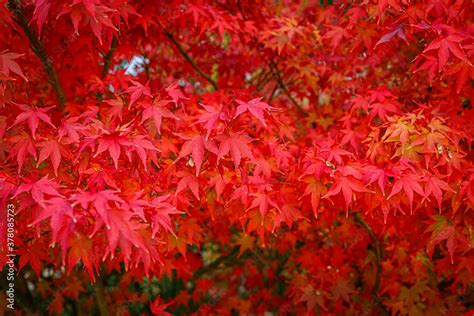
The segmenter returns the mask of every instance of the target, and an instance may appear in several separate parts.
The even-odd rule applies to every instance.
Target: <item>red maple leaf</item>
[[[57,173],[61,160],[61,150],[59,142],[54,139],[50,139],[41,142],[36,145],[41,148],[40,151],[38,161],[37,163],[38,165],[49,157],[53,166],[56,177],[59,174]]]
[[[460,43],[465,39],[465,37],[457,34],[452,34],[445,37],[439,37],[431,42],[425,49],[423,53],[433,50],[438,50],[439,70],[443,69],[449,58],[450,53],[471,66],[472,66],[471,62],[468,59],[462,48]]]
[[[233,118],[239,117],[238,116],[247,111],[248,111],[255,117],[266,127],[266,123],[264,119],[264,112],[268,112],[269,110],[273,110],[273,111],[277,110],[276,108],[272,107],[267,104],[263,102],[261,102],[262,98],[256,98],[246,102],[240,100],[236,100],[236,101],[239,105],[237,108],[236,113]]]
[[[159,296],[152,302],[150,302],[150,308],[153,315],[158,316],[172,316],[172,314],[165,311],[167,307],[173,303],[174,302],[170,302],[166,304],[160,304],[160,298]]]
[[[218,154],[218,160],[222,159],[226,155],[230,152],[232,158],[236,169],[239,167],[242,157],[245,157],[253,161],[255,159],[250,148],[246,145],[254,140],[247,135],[242,132],[238,132],[233,134],[225,134],[217,136],[216,139],[220,141],[220,144]]]
[[[59,184],[49,179],[48,180],[48,176],[43,176],[40,180],[34,181],[28,178],[24,179],[26,183],[19,186],[15,192],[14,197],[16,197],[22,193],[26,192],[30,193],[33,200],[41,206],[45,207],[45,194],[53,196],[61,196],[58,191],[59,187]]]
[[[405,173],[400,175],[398,179],[394,182],[392,190],[390,194],[387,199],[389,199],[398,193],[403,189],[407,196],[410,204],[410,208],[412,212],[413,206],[413,202],[414,192],[418,193],[419,195],[424,196],[425,194],[420,184],[419,185],[420,180],[419,176],[415,174],[411,173]]]
[[[228,117],[224,111],[213,106],[202,104],[201,105],[206,111],[205,113],[200,115],[198,120],[194,123],[192,124],[205,123],[204,127],[207,131],[206,137],[206,141],[208,139],[211,132],[219,119],[223,121],[227,121]]]
[[[40,108],[32,108],[25,104],[15,104],[24,112],[17,116],[15,121],[12,126],[12,127],[22,122],[27,121],[31,131],[33,139],[35,139],[36,130],[38,126],[40,120],[46,123],[52,127],[55,128],[46,112],[55,106]]]
[[[148,119],[152,119],[158,133],[161,134],[161,130],[162,118],[165,117],[172,118],[176,120],[180,119],[175,115],[165,106],[172,101],[166,100],[159,100],[159,102],[156,98],[152,104],[147,104],[142,114],[141,124]]]
[[[130,98],[129,109],[141,96],[145,95],[150,97],[152,96],[150,90],[148,86],[148,82],[146,85],[143,85],[139,82],[133,80],[129,80],[134,84],[128,88],[124,93],[128,93],[130,94]]]
[[[107,229],[110,229],[109,213],[112,208],[109,203],[112,202],[121,204],[124,202],[117,194],[116,196],[117,191],[111,190],[104,190],[96,192],[90,192],[79,190],[78,189],[78,193],[72,195],[71,198],[73,202],[73,206],[77,204],[80,204],[82,208],[87,209],[91,203],[93,204],[95,209],[99,216],[103,221],[106,225]]]
[[[193,163],[196,169],[196,176],[199,175],[200,170],[203,162],[206,150],[215,154],[218,152],[217,148],[213,142],[208,140],[199,134],[190,135],[182,134],[177,135],[186,140],[187,140],[183,145],[180,151],[176,162],[181,159],[190,155],[191,153]]]
[[[14,78],[10,77],[10,72],[14,73],[20,76],[26,81],[28,81],[28,80],[23,73],[21,69],[17,63],[14,60],[24,55],[25,54],[7,53],[3,53],[5,54],[0,54],[0,80],[15,80]]]
[[[396,35],[403,40],[408,43],[405,32],[404,28],[404,24],[400,24],[391,28],[394,29],[390,32],[381,37],[379,41],[375,44],[374,48],[381,44],[389,41]]]
[[[199,183],[198,178],[194,175],[185,171],[181,171],[176,174],[180,177],[180,180],[177,185],[176,192],[175,190],[175,195],[177,195],[183,190],[187,187],[189,188],[196,198],[197,200],[201,199],[199,197]]]
[[[156,198],[152,200],[150,204],[154,209],[152,213],[153,228],[152,233],[152,239],[156,234],[156,233],[163,229],[167,232],[175,235],[172,226],[170,215],[173,214],[182,214],[183,212],[177,210],[174,206],[167,202],[165,202],[169,195],[165,195]]]
[[[345,201],[346,217],[348,216],[348,207],[352,200],[353,191],[358,192],[372,192],[365,187],[361,180],[362,176],[361,172],[351,167],[347,166],[339,169],[337,173],[336,179],[327,194],[323,196],[324,199],[342,192]]]
[[[36,161],[37,154],[35,144],[29,135],[25,132],[21,132],[20,134],[14,136],[9,140],[14,144],[10,151],[10,153],[7,160],[16,157],[18,165],[18,174],[21,170],[23,165],[26,158],[27,154],[30,154]]]
[[[62,197],[53,197],[45,202],[40,213],[30,225],[35,225],[45,220],[46,219],[51,218],[50,225],[52,229],[53,233],[53,243],[56,243],[58,233],[62,226],[65,221],[64,216],[68,216],[75,224],[77,221],[73,212],[73,208],[70,202]]]

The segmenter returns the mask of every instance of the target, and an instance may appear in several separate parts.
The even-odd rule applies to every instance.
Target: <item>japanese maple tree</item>
[[[472,101],[474,97],[474,5],[469,0],[255,1],[0,0],[0,264],[7,270],[7,208],[15,207],[15,310],[6,305],[7,278],[1,277],[0,314],[103,315],[237,315],[241,314],[266,315],[471,315],[474,307],[474,131]]]

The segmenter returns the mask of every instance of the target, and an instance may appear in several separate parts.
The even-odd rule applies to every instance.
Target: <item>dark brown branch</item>
[[[273,72],[278,84],[283,91],[287,96],[295,107],[305,116],[309,116],[309,115],[298,103],[291,95],[286,86],[284,83],[277,66],[273,61],[270,61],[269,65]]]
[[[382,303],[382,301],[378,293],[380,287],[382,267],[381,262],[382,264],[382,251],[380,243],[377,237],[374,233],[370,226],[365,222],[360,213],[354,213],[355,222],[364,228],[367,232],[371,240],[371,242],[374,248],[375,256],[375,262],[376,270],[375,283],[372,289],[372,299],[382,315],[389,315]]]
[[[64,105],[67,101],[67,98],[62,85],[61,85],[58,74],[54,65],[43,44],[38,37],[36,32],[29,24],[29,20],[25,14],[24,10],[20,1],[18,0],[9,0],[8,5],[9,10],[13,13],[15,22],[20,26],[29,40],[31,48],[40,60],[43,67],[48,77],[49,81],[58,100],[60,107],[64,110]]]
[[[203,72],[196,64],[186,52],[181,45],[170,32],[165,29],[164,29],[163,33],[169,38],[176,47],[180,53],[192,67],[200,76],[211,84],[215,90],[218,90],[218,87],[215,81],[208,75]]]
[[[111,43],[111,46],[109,50],[105,56],[104,57],[104,64],[101,75],[102,78],[105,78],[107,75],[112,61],[113,55],[117,47],[118,41],[116,36],[113,36]]]

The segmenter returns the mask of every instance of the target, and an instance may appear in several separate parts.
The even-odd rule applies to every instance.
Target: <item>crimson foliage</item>
[[[427,315],[468,314],[474,303],[474,221],[473,110],[474,8],[470,0],[307,1],[252,1],[0,0],[0,197],[2,266],[7,261],[7,204],[14,204],[17,278],[15,312],[71,315],[208,314],[356,314]],[[0,312],[8,311],[3,296]]]

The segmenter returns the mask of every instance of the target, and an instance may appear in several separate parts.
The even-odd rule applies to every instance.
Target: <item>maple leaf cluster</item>
[[[18,310],[23,313],[124,315],[217,314],[356,314],[429,315],[468,314],[474,307],[474,175],[473,134],[474,31],[472,2],[460,0],[422,1],[194,1],[34,0],[0,0],[0,214],[1,266],[7,261],[7,204],[15,205],[15,232]],[[0,304],[0,314],[9,311]]]

